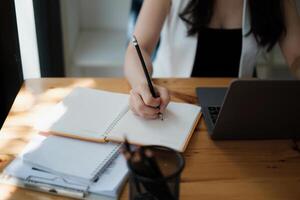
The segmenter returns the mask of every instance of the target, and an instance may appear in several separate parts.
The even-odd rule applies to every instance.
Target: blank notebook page
[[[100,170],[110,161],[117,153],[119,149],[119,145],[108,143],[98,143],[90,142],[67,138],[56,136],[50,136],[43,141],[40,145],[23,155],[23,160],[28,163],[39,169],[44,170],[50,172],[54,174],[61,175],[70,178],[74,177],[74,180],[84,180],[85,183],[93,179]]]
[[[153,145],[151,144],[167,146],[177,150],[183,151],[185,144],[190,136],[200,112],[200,108],[201,107],[189,104],[170,102],[164,114],[164,119],[162,120],[158,119],[154,120],[146,120],[140,117],[133,114],[132,111],[128,111],[116,125],[108,134],[108,138],[112,140],[123,140],[125,134],[132,143],[142,144]]]
[[[38,130],[62,133],[70,133],[73,135],[84,136],[90,138],[98,138],[102,136],[113,121],[122,111],[128,109],[128,95],[92,89],[79,87],[75,89],[57,105],[52,108],[39,119],[36,126]]]

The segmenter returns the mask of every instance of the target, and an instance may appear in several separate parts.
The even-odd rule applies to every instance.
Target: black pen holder
[[[150,177],[147,173],[147,168],[143,174],[137,172],[136,168],[132,166],[129,166],[130,175],[129,178],[130,190],[129,192],[130,200],[178,200],[179,198],[180,179],[181,173],[184,167],[185,162],[182,154],[172,149],[166,147],[160,146],[147,146],[143,149],[149,149],[153,153],[153,157],[159,168],[162,176],[158,177]],[[143,175],[147,174],[147,176]]]

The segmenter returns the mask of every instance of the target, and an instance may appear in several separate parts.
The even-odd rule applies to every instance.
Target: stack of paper
[[[30,142],[20,156],[13,161],[4,171],[5,174],[0,181],[38,190],[49,192],[53,191],[57,194],[79,198],[89,198],[93,196],[97,197],[101,196],[105,199],[116,199],[125,180],[128,171],[126,162],[122,156],[117,153],[119,145],[113,144],[101,144],[76,140],[62,137],[52,136],[47,138],[43,136],[37,136]],[[77,145],[75,149],[73,145]],[[83,154],[89,151],[86,155]],[[76,172],[78,174],[72,174]]]

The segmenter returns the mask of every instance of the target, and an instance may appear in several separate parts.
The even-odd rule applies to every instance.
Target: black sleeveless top
[[[242,46],[242,29],[222,29],[204,28],[198,32],[198,41],[195,59],[193,68],[191,76],[194,77],[238,77],[240,61]]]

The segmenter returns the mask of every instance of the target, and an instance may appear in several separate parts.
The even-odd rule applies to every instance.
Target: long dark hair
[[[251,17],[251,30],[248,34],[253,33],[258,43],[262,46],[267,48],[267,51],[270,51],[281,37],[286,33],[286,28],[284,16],[284,6],[283,4],[285,0],[248,0],[249,2]],[[213,15],[215,0],[190,0],[190,1],[186,8],[179,15],[182,20],[185,21],[188,27],[188,35],[191,36],[197,34],[199,30],[204,27],[207,27]]]

